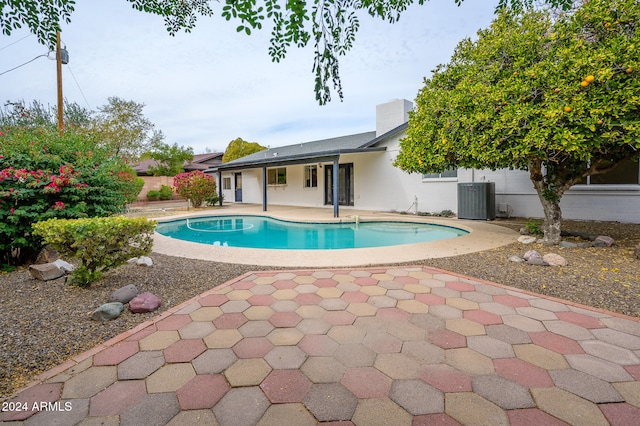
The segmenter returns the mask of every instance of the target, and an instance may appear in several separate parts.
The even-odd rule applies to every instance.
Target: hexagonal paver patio
[[[43,374],[39,380],[4,402],[0,422],[34,424],[199,424],[242,425],[314,424],[326,422],[361,425],[382,424],[404,425],[451,424],[516,424],[631,425],[640,419],[640,320],[594,309],[431,268],[417,267],[379,267],[335,270],[273,271],[249,273],[167,311],[150,321]]]

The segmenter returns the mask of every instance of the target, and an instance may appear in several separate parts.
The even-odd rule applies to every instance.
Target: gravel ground
[[[159,312],[176,305],[248,271],[269,269],[264,267],[218,263],[180,258],[153,253],[151,257],[155,263],[152,267],[124,266],[107,274],[105,278],[88,289],[67,286],[62,279],[46,282],[37,281],[24,269],[0,275],[0,398],[7,397],[36,378],[38,374],[151,318],[158,313],[132,314],[126,309],[118,319],[105,323],[98,323],[89,319],[88,314],[101,304],[106,302],[111,292],[127,284],[135,284],[141,292],[149,291],[162,298],[163,304]],[[585,232],[613,237],[617,242],[610,248],[566,249],[535,244],[525,246],[518,243],[492,250],[448,258],[424,261],[423,264],[560,298],[629,315],[640,317],[640,261],[633,256],[634,247],[640,242],[640,223],[635,225],[604,222],[589,222],[565,221],[564,229],[575,232]],[[552,252],[562,255],[570,264],[565,267],[546,267],[518,264],[506,261],[511,254],[523,255],[527,249],[535,249],[544,254]],[[526,220],[502,220],[495,223],[518,230],[526,224]]]

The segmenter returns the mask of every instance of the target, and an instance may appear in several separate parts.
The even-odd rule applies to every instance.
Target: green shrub
[[[149,190],[146,196],[149,201],[156,201],[160,200],[161,195],[159,190]]]
[[[170,186],[166,185],[162,185],[159,191],[159,199],[162,200],[171,200],[174,194],[173,190]]]
[[[72,272],[71,283],[82,287],[86,287],[101,278],[102,274],[110,269],[124,264],[131,258],[145,255],[151,252],[153,242],[152,235],[156,225],[156,221],[149,221],[144,218],[129,218],[121,216],[114,216],[103,218],[59,219],[51,219],[33,224],[34,235],[41,236],[45,244],[50,245],[62,255],[77,258],[81,264]]]
[[[543,232],[540,227],[541,222],[539,221],[529,221],[525,226],[528,231],[533,235],[543,235]]]
[[[141,188],[140,181],[131,167],[121,158],[114,157],[110,151],[102,147],[90,132],[86,132],[81,129],[68,129],[62,137],[55,128],[31,128],[5,127],[0,130],[0,263],[4,265],[20,265],[33,260],[42,247],[41,238],[33,235],[31,227],[32,223],[52,218],[70,218],[108,216],[123,211],[127,203],[136,198]]]

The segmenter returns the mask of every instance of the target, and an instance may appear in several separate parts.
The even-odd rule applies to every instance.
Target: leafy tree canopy
[[[116,97],[110,97],[107,104],[98,108],[99,112],[92,121],[92,129],[102,145],[108,147],[115,156],[120,156],[135,162],[158,134],[153,132],[154,124],[144,116],[143,109],[145,105],[134,101],[129,101]]]
[[[176,143],[169,145],[163,141],[164,137],[160,131],[159,133],[151,144],[151,150],[148,154],[150,159],[157,161],[156,166],[149,166],[148,171],[155,176],[174,176],[184,171],[184,164],[193,161],[194,155],[193,148],[180,146]]]
[[[561,215],[560,200],[564,192],[587,176],[609,171],[625,161],[639,158],[640,146],[640,9],[637,0],[589,0],[572,13],[563,13],[555,17],[544,11],[529,11],[523,14],[501,13],[489,29],[479,31],[477,41],[465,40],[458,45],[450,62],[437,68],[417,97],[417,109],[411,113],[407,135],[402,142],[396,165],[408,172],[441,172],[450,168],[511,168],[528,170],[543,207],[545,215],[544,232],[546,241],[556,243],[560,241]]]
[[[237,138],[228,144],[222,159],[223,163],[229,162],[236,159],[241,158],[254,153],[267,149],[267,148],[255,142],[249,142],[245,141],[241,138]]]
[[[331,101],[331,85],[342,100],[343,94],[339,71],[339,56],[345,55],[352,48],[359,25],[358,12],[363,12],[394,24],[409,6],[416,2],[422,6],[426,0],[328,0],[324,1],[282,0],[227,0],[216,2],[209,0],[127,0],[137,10],[162,16],[169,34],[173,35],[182,30],[188,32],[195,27],[198,17],[214,15],[213,5],[222,4],[220,15],[227,21],[233,20],[238,22],[237,31],[250,35],[253,30],[259,30],[267,23],[271,29],[271,44],[268,51],[273,61],[278,62],[283,59],[292,45],[302,49],[312,40],[315,51],[313,69],[315,76],[315,95],[320,105]],[[0,3],[0,27],[4,34],[10,34],[15,29],[25,26],[44,44],[53,47],[56,41],[56,31],[60,31],[60,22],[70,23],[76,0],[27,1],[21,0],[8,0]],[[534,4],[536,0],[499,0],[498,10],[509,6],[519,11]],[[570,8],[574,0],[542,0],[541,3],[554,7]],[[453,0],[459,6],[464,0]]]

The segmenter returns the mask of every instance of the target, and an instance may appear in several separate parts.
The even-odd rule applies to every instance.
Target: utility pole
[[[60,36],[60,32],[57,30],[56,57],[57,79],[57,118],[58,130],[61,136],[64,135],[64,111],[62,85],[62,54]]]

